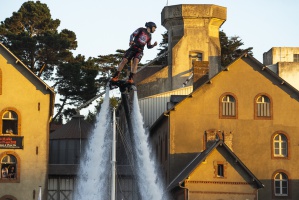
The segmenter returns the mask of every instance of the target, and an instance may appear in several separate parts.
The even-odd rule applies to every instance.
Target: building
[[[93,126],[84,120],[84,116],[80,115],[74,115],[70,121],[65,124],[55,131],[50,134],[49,151],[49,160],[48,183],[48,199],[53,199],[58,200],[62,199],[67,200],[72,200],[74,196],[76,180],[77,175],[80,163],[80,158],[84,153],[89,135],[93,129]]]
[[[297,131],[299,130],[298,120],[299,102],[299,92],[286,82],[252,57],[245,54],[211,79],[205,78],[199,87],[181,101],[165,112],[160,117],[151,128],[151,135],[157,150],[157,155],[169,183],[180,173],[197,154],[205,149],[204,141],[205,135],[224,135],[224,140],[232,150],[250,171],[265,185],[264,189],[259,190],[259,199],[278,199],[284,196],[288,198],[297,199],[299,194],[296,189],[299,176],[296,169],[298,162],[296,143],[298,143]]]
[[[215,5],[177,5],[164,8],[162,12],[162,24],[166,26],[170,37],[168,57],[168,65],[153,68],[153,70],[143,69],[138,72],[139,82],[137,83],[139,100],[143,116],[150,130],[152,144],[164,175],[169,187],[178,176],[184,172],[190,163],[202,152],[206,151],[205,137],[216,135],[223,138],[224,142],[241,161],[244,165],[265,187],[258,190],[258,199],[299,199],[298,184],[299,174],[297,169],[298,163],[297,150],[299,126],[298,122],[299,102],[299,92],[287,81],[272,71],[253,57],[245,53],[224,69],[220,71],[216,59],[221,54],[212,54],[217,46],[219,28],[226,18],[226,9]],[[201,171],[201,177],[193,181],[200,181],[204,178],[211,183],[212,191],[204,187],[198,187],[186,188],[189,193],[205,193],[205,199],[219,199],[215,194],[221,195],[221,199],[232,199],[232,194],[235,199],[247,192],[239,191],[232,193],[223,191],[219,182],[233,186],[232,177],[220,178],[212,176],[206,177],[206,169]],[[214,170],[212,163],[229,162],[221,157],[206,160]],[[178,196],[177,192],[172,192],[173,199],[192,199],[187,196]],[[191,72],[193,77],[186,87],[181,87]],[[200,59],[192,60],[193,51],[199,53],[195,57]],[[249,183],[245,179],[237,183],[241,185]],[[197,41],[207,40],[207,46]],[[200,170],[200,166],[191,169],[195,171]],[[188,94],[189,87],[193,90]],[[191,66],[188,70],[185,66]],[[193,39],[188,41],[188,37]]]
[[[55,95],[53,89],[40,79],[11,52],[0,42],[0,114],[1,118],[0,123],[0,166],[1,170],[0,183],[0,200],[37,199],[40,186],[44,200],[46,192],[48,175],[48,164],[49,126],[53,112]]]
[[[272,47],[269,51],[264,53],[263,56],[263,64],[265,65],[275,73],[288,82],[298,90],[299,88],[299,82],[298,78],[299,72],[299,48],[297,47]]]
[[[210,145],[202,152],[197,155],[181,172],[169,185],[167,189],[172,193],[175,199],[199,199],[203,200],[218,199],[223,199],[223,195],[227,199],[250,199],[254,200],[258,198],[258,189],[264,188],[262,184],[242,162],[230,149],[223,141],[222,139],[217,138],[212,145]]]

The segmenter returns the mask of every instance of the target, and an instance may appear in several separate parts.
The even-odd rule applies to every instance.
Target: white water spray
[[[143,125],[144,125],[143,118],[140,112],[140,109],[138,104],[138,100],[137,91],[134,91],[133,107],[131,115],[133,130],[133,138],[135,142],[136,161],[137,178],[139,189],[141,196],[142,200],[166,200],[168,199],[167,195],[163,193],[165,191],[163,186],[162,179],[159,175],[155,163],[155,158],[151,158],[151,149],[148,144],[148,133],[145,129]]]
[[[110,159],[109,153],[111,152],[111,139],[106,138],[110,135],[111,130],[109,130],[110,125],[111,121],[111,113],[109,105],[109,88],[106,88],[106,92],[103,104],[102,104],[100,113],[97,116],[97,121],[96,126],[92,133],[89,139],[86,147],[84,156],[81,156],[80,166],[78,174],[78,179],[75,197],[74,200],[81,200],[85,199],[90,200],[109,199],[109,192],[110,188],[108,183],[107,185],[107,180],[109,180],[110,163],[109,159]]]

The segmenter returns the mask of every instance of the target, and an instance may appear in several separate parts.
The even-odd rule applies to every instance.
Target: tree
[[[252,55],[252,47],[245,49],[241,49],[240,47],[244,44],[241,39],[240,40],[239,36],[227,37],[225,33],[223,31],[219,31],[219,36],[221,48],[221,64],[224,68],[237,58],[242,55],[245,51]],[[164,52],[168,51],[168,32],[166,31],[163,35],[162,33],[163,38],[162,42],[159,44],[161,48],[159,50],[161,51],[156,55],[158,56],[162,55]],[[162,65],[164,60],[166,59],[158,59],[154,64],[158,65]],[[164,56],[167,57],[167,55]]]
[[[222,31],[219,32],[219,33],[221,48],[221,65],[224,67],[228,66],[229,64],[244,53],[245,51],[252,55],[252,47],[245,49],[240,49],[240,47],[244,44],[240,38],[238,37],[240,36],[227,37],[225,33]]]
[[[7,47],[27,65],[33,73],[44,79],[53,81],[53,87],[58,94],[56,97],[60,96],[60,101],[55,104],[57,111],[53,119],[54,121],[75,114],[75,109],[67,107],[70,105],[77,106],[94,97],[100,88],[96,79],[99,69],[94,59],[90,58],[86,60],[84,56],[80,55],[74,58],[71,50],[76,49],[77,45],[76,36],[74,32],[63,28],[59,33],[57,29],[60,24],[60,20],[51,18],[50,11],[46,4],[43,4],[39,1],[29,1],[22,4],[18,12],[14,12],[10,18],[6,18],[4,22],[1,22],[0,29],[0,41]]]
[[[69,30],[65,29],[60,32],[56,31],[60,24],[60,19],[53,20],[51,17],[50,11],[46,4],[44,4],[39,1],[33,2],[32,0],[24,3],[18,11],[19,12],[13,12],[13,14],[10,18],[6,18],[4,22],[1,22],[0,29],[0,41],[7,47],[31,69],[39,77],[43,76],[44,79],[48,80],[51,78],[55,66],[62,62],[66,62],[72,58],[72,54],[71,50],[77,49],[77,42],[75,33]]]
[[[99,80],[99,84],[104,86],[106,84],[109,77],[116,72],[118,64],[120,63],[122,59],[125,52],[125,50],[118,49],[115,54],[101,55],[97,56],[99,57],[95,59],[99,67],[99,73],[100,77]],[[122,71],[121,74],[123,77],[126,76],[124,71]]]
[[[63,114],[66,119],[76,114],[76,107],[78,107],[82,104],[88,101],[97,95],[99,88],[98,82],[96,78],[98,75],[98,71],[99,67],[96,63],[94,58],[88,58],[86,61],[84,56],[79,55],[65,63],[61,63],[57,69],[55,80],[56,87],[58,92],[61,96],[60,103],[54,106],[59,110],[53,118],[54,120],[58,117]],[[71,108],[70,106],[76,106]],[[69,107],[65,109],[65,107]]]

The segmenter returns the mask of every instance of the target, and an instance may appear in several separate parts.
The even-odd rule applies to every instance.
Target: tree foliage
[[[228,65],[237,58],[242,55],[245,51],[252,55],[252,47],[245,49],[243,49],[239,48],[245,44],[242,41],[239,37],[239,36],[228,37],[223,31],[219,31],[219,36],[221,48],[221,66],[225,67]],[[162,34],[163,38],[162,42],[159,44],[160,48],[160,52],[156,55],[158,56],[162,55],[164,52],[168,51],[168,32],[164,32],[166,33]],[[167,61],[167,55],[164,56],[164,57],[156,61],[154,64],[161,65],[165,64],[163,62]]]
[[[70,51],[77,48],[76,34],[73,32],[64,28],[60,33],[57,29],[60,24],[60,20],[51,18],[50,11],[46,4],[44,4],[39,1],[34,2],[32,1],[24,2],[18,12],[14,12],[10,18],[6,18],[0,25],[0,41],[14,53],[19,58],[38,76],[43,76],[44,79],[49,80],[52,76],[55,66],[62,62],[66,62],[72,58],[72,52]]]
[[[84,56],[80,55],[74,58],[71,50],[75,50],[77,46],[76,36],[74,32],[63,28],[59,33],[58,28],[60,24],[60,20],[51,18],[50,10],[47,6],[39,1],[29,1],[22,4],[21,8],[16,12],[14,12],[10,18],[6,18],[0,25],[0,41],[7,47],[31,69],[33,73],[45,80],[51,80],[52,86],[58,94],[56,97],[60,97],[60,101],[55,104],[57,111],[53,119],[54,121],[62,118],[62,116],[67,117],[75,114],[75,108],[69,108],[69,105],[77,106],[94,97],[100,89],[96,79],[99,69],[94,59],[90,58],[86,60]]]
[[[99,76],[100,76],[99,80],[99,84],[102,85],[107,83],[108,78],[116,72],[118,64],[120,63],[122,59],[125,52],[125,50],[118,49],[117,51],[116,49],[116,53],[112,54],[104,55],[100,55],[95,59],[99,67]],[[126,76],[126,74],[123,70],[121,75],[122,77]]]
[[[239,37],[239,36],[228,37],[223,31],[220,31],[219,33],[221,49],[221,65],[224,67],[228,66],[229,64],[244,53],[245,51],[252,55],[252,47],[245,49],[241,49],[240,47],[244,45],[244,44],[240,38]]]
[[[61,97],[61,103],[54,106],[59,110],[55,116],[54,119],[63,113],[65,117],[69,117],[76,114],[76,107],[78,107],[82,104],[88,101],[96,96],[99,88],[97,80],[98,72],[98,66],[96,63],[94,58],[90,58],[86,60],[84,56],[79,55],[65,63],[61,63],[57,69],[55,78],[55,82],[57,90]],[[75,106],[74,108],[70,108],[69,106]],[[68,107],[64,111],[62,110],[66,107]]]

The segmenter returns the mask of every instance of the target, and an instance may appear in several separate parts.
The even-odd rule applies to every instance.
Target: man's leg
[[[116,71],[111,80],[111,81],[116,82],[118,81],[118,78],[120,73],[126,64],[127,64],[128,60],[127,58],[123,58],[121,62],[119,63],[117,71]]]
[[[131,68],[131,72],[129,76],[129,78],[127,82],[131,84],[132,84],[134,83],[133,78],[136,73],[137,73],[138,63],[139,65],[139,60],[138,58],[134,58],[132,67]]]

